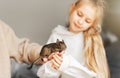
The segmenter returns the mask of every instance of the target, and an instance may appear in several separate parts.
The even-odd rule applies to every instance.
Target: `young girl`
[[[104,8],[104,1],[102,0],[78,0],[77,2],[73,3],[70,9],[69,18],[69,25],[70,26],[66,27],[60,25],[55,28],[52,33],[49,40],[48,39],[48,43],[55,42],[56,40],[57,39],[64,40],[67,46],[67,49],[63,52],[61,53],[57,52],[49,56],[49,58],[44,58],[45,61],[50,60],[41,67],[39,69],[37,75],[41,78],[109,78],[109,73],[108,66],[106,58],[106,54],[103,45],[102,40],[100,34],[102,21]]]
[[[32,43],[30,44],[28,39],[21,39],[16,36],[14,32],[7,24],[0,20],[0,78],[11,78],[11,67],[10,58],[12,58],[16,60],[16,61],[20,63],[20,62],[31,63],[36,59],[39,57],[40,49],[41,51],[41,46],[36,43]]]

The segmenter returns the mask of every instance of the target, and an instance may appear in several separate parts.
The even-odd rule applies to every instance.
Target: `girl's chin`
[[[82,31],[81,28],[77,28],[74,26],[73,26],[68,29],[68,30],[73,33],[78,33]]]
[[[82,31],[82,28],[73,28],[74,33],[75,32],[79,32],[78,33]]]
[[[80,27],[76,25],[74,25],[74,28],[79,29],[80,29]]]
[[[70,30],[70,32],[77,34],[78,33],[82,31],[78,30]]]

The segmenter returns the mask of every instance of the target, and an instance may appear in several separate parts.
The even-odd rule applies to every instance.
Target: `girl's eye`
[[[88,23],[91,23],[91,20],[90,19],[86,19],[87,24]]]
[[[81,17],[82,15],[82,13],[78,12],[77,11],[77,15]]]

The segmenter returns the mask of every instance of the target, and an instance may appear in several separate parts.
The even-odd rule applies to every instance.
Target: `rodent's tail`
[[[40,57],[38,58],[31,64],[30,65],[27,69],[31,70],[30,69],[34,66],[33,65],[39,61]]]

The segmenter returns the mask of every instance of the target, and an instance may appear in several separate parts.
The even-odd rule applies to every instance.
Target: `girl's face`
[[[84,4],[83,6],[83,3],[80,7],[74,10],[72,11],[74,12],[71,12],[69,20],[70,24],[70,25],[68,29],[69,31],[75,33],[79,33],[79,32],[87,30],[90,26],[92,26],[93,23],[95,19],[95,9],[92,5],[88,4]]]

